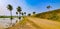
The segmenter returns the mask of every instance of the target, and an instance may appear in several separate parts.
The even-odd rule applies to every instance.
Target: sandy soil
[[[14,26],[7,29],[60,29],[60,22],[50,20],[37,18],[29,17],[24,17],[28,20],[22,25],[18,23]]]
[[[60,22],[50,20],[37,18],[27,17],[28,19],[32,21],[43,29],[60,29]]]

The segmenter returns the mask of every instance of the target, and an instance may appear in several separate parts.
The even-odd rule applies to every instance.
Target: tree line
[[[17,10],[16,14],[20,20],[21,18],[20,14],[21,15],[24,16],[25,15],[26,17],[26,12],[22,12],[22,10],[20,6],[19,6],[16,8]],[[10,3],[9,5],[8,3],[7,8],[10,12],[10,17],[11,15],[10,19],[12,24],[12,18],[13,20],[12,13],[13,7]],[[28,15],[29,16],[31,16],[30,12]],[[36,12],[33,12],[34,15]],[[19,15],[18,16],[18,14],[19,14]]]

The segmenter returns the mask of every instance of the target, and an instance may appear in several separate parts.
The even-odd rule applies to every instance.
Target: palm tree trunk
[[[11,17],[10,16],[11,22],[12,25],[12,11],[10,11]]]
[[[18,19],[18,15],[17,13],[17,17]]]
[[[19,19],[21,19],[20,12],[19,13]]]
[[[18,14],[16,14],[17,19],[18,18]]]

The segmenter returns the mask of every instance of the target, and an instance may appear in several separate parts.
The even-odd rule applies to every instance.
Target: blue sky
[[[28,13],[26,14],[31,13],[35,11],[37,13],[45,12],[49,10],[46,8],[48,5],[52,6],[52,8],[50,10],[59,9],[60,7],[60,0],[0,0],[0,15],[8,15],[6,16],[10,15],[10,13],[8,9],[6,8],[8,4],[11,4],[13,7],[14,8],[12,12],[13,12],[13,15],[16,15],[16,9],[19,5],[21,7],[23,12],[27,12]]]

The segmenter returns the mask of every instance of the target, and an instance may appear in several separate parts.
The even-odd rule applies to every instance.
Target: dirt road
[[[60,29],[60,22],[50,20],[37,18],[27,17],[29,21],[30,20],[32,22],[34,22],[37,26],[41,27],[38,29],[42,28],[40,29]]]
[[[20,22],[22,23],[18,23],[14,26],[7,29],[60,29],[60,22],[50,20],[37,18],[29,17],[25,17],[24,21]]]

